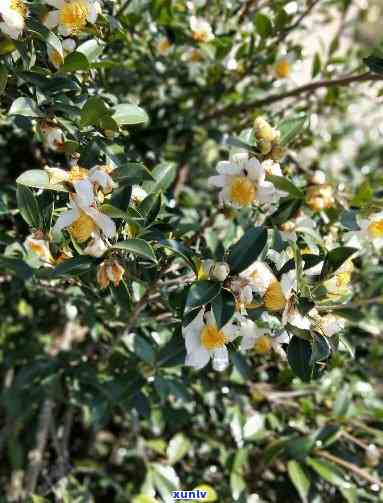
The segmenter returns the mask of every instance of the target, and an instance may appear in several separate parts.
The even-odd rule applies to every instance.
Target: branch
[[[228,106],[228,107],[218,110],[205,117],[206,120],[214,119],[223,115],[244,112],[248,110],[260,107],[290,98],[298,96],[305,93],[314,92],[319,89],[323,88],[340,87],[344,87],[355,82],[368,82],[383,81],[383,75],[368,72],[358,75],[353,75],[330,80],[321,80],[312,82],[283,93],[274,93],[264,98],[255,100],[251,102]]]
[[[34,493],[40,472],[42,468],[44,452],[47,442],[54,404],[53,399],[47,398],[44,402],[40,413],[36,438],[36,447],[29,454],[30,464],[27,475],[26,486],[26,495],[29,496]]]
[[[377,484],[380,488],[382,484],[380,480],[369,474],[366,470],[359,467],[353,464],[326,451],[319,450],[315,450],[315,453],[319,456],[340,466],[344,468],[367,481],[372,484]]]

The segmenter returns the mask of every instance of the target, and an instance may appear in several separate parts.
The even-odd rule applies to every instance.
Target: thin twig
[[[47,398],[43,403],[39,418],[36,439],[36,447],[29,454],[30,463],[26,478],[26,495],[29,496],[34,493],[37,483],[43,464],[43,458],[45,449],[47,442],[54,405],[52,398]]]
[[[382,484],[380,480],[371,475],[365,470],[349,462],[345,461],[345,460],[325,451],[319,450],[315,450],[315,452],[318,456],[328,460],[344,468],[367,481],[372,484],[377,484],[380,488]]]
[[[228,106],[225,108],[220,109],[204,117],[205,120],[215,119],[222,116],[222,115],[239,113],[267,105],[307,93],[313,92],[321,88],[344,87],[355,82],[368,82],[383,81],[383,75],[376,74],[369,72],[357,75],[345,76],[330,80],[319,80],[303,85],[282,93],[274,93],[264,98],[241,104]]]

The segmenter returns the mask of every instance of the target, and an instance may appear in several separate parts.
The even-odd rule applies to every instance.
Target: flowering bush
[[[378,46],[371,23],[381,8],[378,2],[369,18],[366,6],[342,1],[217,2],[189,1],[3,0],[0,10],[0,90],[2,97],[0,220],[2,415],[0,446],[5,461],[0,472],[5,501],[130,501],[144,503],[173,501],[172,490],[201,488],[209,492],[206,501],[311,501],[378,501],[380,488],[383,403],[374,382],[379,376],[382,303],[383,194],[375,110],[383,78],[383,56],[370,45]],[[332,42],[307,55],[314,43],[308,35],[317,25],[324,29],[331,22],[337,25]],[[363,32],[369,41],[356,45]]]

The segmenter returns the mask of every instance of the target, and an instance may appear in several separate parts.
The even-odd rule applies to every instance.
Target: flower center
[[[86,25],[87,21],[87,17],[89,13],[88,8],[84,2],[80,0],[79,1],[73,0],[72,2],[66,3],[60,12],[59,18],[60,24],[65,26],[69,32],[78,32]]]
[[[351,280],[351,273],[349,272],[344,272],[336,274],[336,284],[338,288],[346,287],[350,282]]]
[[[271,282],[265,293],[264,298],[264,304],[267,309],[271,311],[279,311],[283,310],[286,304],[286,299],[283,293],[282,288],[279,282],[276,280]]]
[[[49,57],[50,60],[55,67],[59,67],[63,64],[64,60],[63,56],[61,55],[59,51],[53,50],[54,51],[50,52]]]
[[[190,54],[190,60],[194,63],[196,63],[202,60],[203,58],[202,54],[200,51],[193,49]]]
[[[245,206],[251,204],[255,200],[256,196],[256,188],[252,182],[245,176],[236,176],[232,179],[229,191],[229,196],[231,200],[241,206]]]
[[[28,10],[23,1],[21,0],[11,0],[10,4],[10,8],[15,11],[19,14],[24,18],[26,17]]]
[[[219,331],[216,326],[212,325],[208,325],[201,331],[201,343],[204,348],[208,350],[212,350],[220,348],[224,346],[225,342],[225,337],[222,331]]]
[[[30,241],[29,244],[29,248],[40,257],[42,257],[45,255],[45,251],[46,251],[43,245],[42,244],[35,241]]]
[[[266,336],[261,336],[256,342],[255,347],[255,351],[260,354],[266,354],[270,352],[272,346],[270,337]]]
[[[69,180],[71,183],[82,180],[88,178],[89,173],[87,169],[79,167],[80,166],[75,166],[70,170],[69,175]]]
[[[287,78],[290,72],[290,64],[287,58],[284,58],[277,62],[275,69],[276,74],[278,78]]]
[[[86,212],[81,211],[79,216],[69,227],[69,231],[76,240],[80,242],[83,242],[90,238],[91,234],[98,228],[95,223],[90,216],[85,213]]]
[[[378,238],[383,237],[383,219],[370,223],[368,226],[368,233],[374,238]]]
[[[208,35],[207,31],[195,31],[192,33],[192,37],[196,42],[201,43],[207,42],[209,39],[209,33]]]

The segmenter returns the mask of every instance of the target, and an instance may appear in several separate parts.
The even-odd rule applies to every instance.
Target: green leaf
[[[256,30],[261,37],[266,38],[273,34],[273,29],[272,24],[269,18],[265,15],[259,12],[258,12],[255,17],[255,22]]]
[[[36,188],[45,189],[68,192],[64,185],[58,184],[50,184],[49,179],[48,173],[44,170],[28,170],[20,175],[15,182],[20,185]]]
[[[63,65],[59,68],[60,73],[69,73],[82,70],[83,71],[89,70],[89,63],[85,55],[80,52],[76,51],[75,52],[68,54],[65,58]]]
[[[16,274],[16,276],[24,280],[25,281],[32,277],[34,272],[32,268],[25,262],[21,259],[12,257],[0,257],[0,270],[8,270]]]
[[[9,115],[16,115],[28,117],[44,117],[43,113],[38,107],[35,101],[31,98],[19,97],[13,102],[9,111]]]
[[[368,180],[365,180],[359,187],[350,204],[354,207],[362,207],[370,202],[374,195],[374,192]]]
[[[106,129],[118,130],[118,126],[112,118],[111,115],[113,110],[109,110],[101,98],[94,96],[88,99],[84,105],[81,111],[81,115],[80,122],[81,127],[94,126]]]
[[[280,143],[282,146],[286,146],[292,142],[307,126],[307,115],[301,115],[286,119],[279,124],[278,128],[281,134],[281,138]]]
[[[149,123],[149,118],[146,112],[140,107],[136,105],[130,104],[119,104],[114,107],[113,112],[113,118],[116,123],[120,126],[127,125],[133,125],[145,123]]]
[[[322,65],[320,56],[318,52],[316,52],[314,58],[312,68],[312,78],[316,77],[321,71],[321,69]]]
[[[288,220],[294,215],[295,215],[301,206],[303,202],[299,199],[293,199],[289,198],[281,201],[279,207],[269,218],[269,219],[272,224],[279,225],[286,222]]]
[[[383,58],[375,55],[371,55],[369,56],[363,60],[366,65],[369,69],[371,71],[378,74],[383,74]]]
[[[36,198],[33,192],[28,187],[21,185],[17,185],[17,204],[20,212],[23,218],[27,224],[36,229],[40,228],[42,223],[42,218],[38,203]]]
[[[149,183],[149,182],[144,185],[144,189],[150,192],[156,192],[161,191],[165,192],[171,186],[175,179],[177,172],[177,167],[175,163],[166,162],[168,163],[162,163],[154,168],[151,174],[155,181],[156,182]]]
[[[294,373],[305,382],[309,382],[312,374],[313,368],[311,364],[311,356],[312,352],[311,345],[308,341],[296,336],[293,336],[288,346],[287,355],[290,366]]]
[[[323,335],[319,334],[315,334],[314,336],[312,348],[312,353],[310,362],[312,365],[316,362],[324,361],[330,356],[331,352],[331,348],[327,339]]]
[[[122,166],[120,166],[114,170],[113,169],[112,175],[113,179],[120,184],[127,184],[131,185],[138,184],[146,180],[153,180],[153,177],[151,173],[142,163],[132,162],[127,162]]]
[[[27,30],[35,35],[41,40],[43,41],[54,50],[58,52],[63,57],[63,50],[62,45],[60,39],[56,36],[54,32],[50,30],[41,23],[35,18],[28,16],[26,22]]]
[[[306,462],[318,475],[328,482],[340,488],[346,488],[349,484],[342,478],[341,473],[334,464],[328,462],[322,459],[308,458]]]
[[[160,240],[160,245],[172,251],[181,258],[189,265],[194,269],[194,261],[193,263],[194,252],[184,244],[175,240]]]
[[[142,239],[136,238],[138,239],[130,239],[123,241],[117,243],[112,246],[116,249],[121,249],[150,260],[154,262],[157,262],[156,256],[152,247],[149,243]]]
[[[304,471],[302,467],[298,462],[294,460],[290,460],[287,465],[289,477],[297,490],[302,501],[304,503],[308,501],[307,499],[310,488],[310,481]]]
[[[189,452],[191,447],[191,442],[183,433],[179,433],[172,437],[168,445],[167,452],[168,461],[172,465],[179,461]]]
[[[227,261],[230,266],[231,272],[237,274],[244,270],[248,267],[256,260],[263,250],[267,241],[267,230],[263,227],[258,227],[247,230],[240,240],[231,248]]]
[[[222,289],[220,293],[216,296],[212,303],[212,307],[215,319],[217,324],[217,328],[220,329],[232,318],[235,312],[236,305],[236,301],[234,295],[228,290]]]
[[[8,80],[8,70],[5,64],[0,64],[0,96],[3,94],[6,88]]]
[[[42,271],[41,274],[48,277],[69,276],[74,276],[82,274],[89,271],[97,262],[91,257],[87,256],[78,256],[66,260],[53,269],[49,270]]]
[[[205,305],[212,301],[221,291],[221,283],[213,281],[208,281],[204,280],[202,281],[197,281],[192,284],[189,289],[188,294],[186,299],[185,312],[189,312],[197,308]]]
[[[321,273],[321,278],[326,279],[337,271],[342,265],[346,261],[358,250],[356,248],[348,247],[338,247],[328,252],[324,261]]]
[[[146,216],[147,222],[149,224],[153,222],[156,218],[161,210],[162,202],[162,196],[161,192],[155,193],[150,194],[141,202],[139,206],[139,210]]]
[[[294,185],[291,181],[284,177],[272,175],[268,175],[267,180],[271,182],[278,189],[282,191],[286,192],[292,196],[292,197],[300,199],[304,199],[304,193]]]

